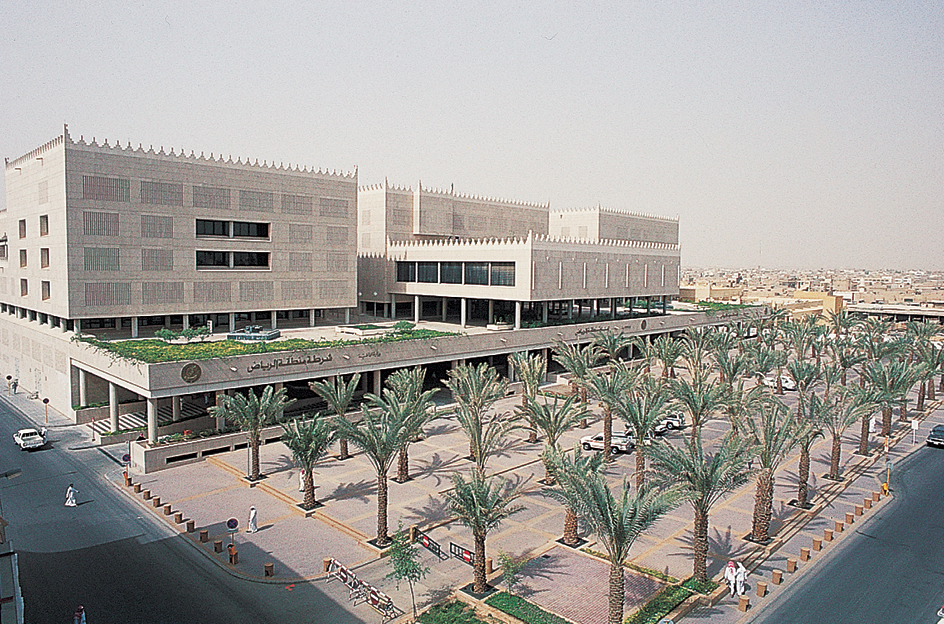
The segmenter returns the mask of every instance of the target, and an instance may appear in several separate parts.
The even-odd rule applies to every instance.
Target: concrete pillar
[[[377,370],[373,371],[373,393],[379,396],[382,391],[382,379],[381,370]]]
[[[489,299],[488,304],[488,323],[490,324],[494,323],[494,301]]]
[[[515,329],[521,329],[522,311],[522,301],[515,301]]]
[[[309,309],[309,324],[312,328],[313,327],[315,326],[316,318],[316,310],[314,309]]]
[[[464,329],[467,325],[467,298],[460,298],[460,326]]]
[[[139,337],[139,317],[135,316],[131,316],[131,338],[135,339]]]
[[[664,295],[663,297],[662,295],[662,310],[663,314],[667,313],[668,296]]]
[[[59,317],[59,327],[61,332],[64,333],[68,331],[67,328],[67,323],[65,318]]]
[[[413,304],[413,323],[419,323],[420,319],[421,305],[420,296],[415,294]]]
[[[256,312],[252,311],[254,312],[250,312],[250,319],[249,319],[251,324],[255,324],[256,322]]]
[[[447,298],[444,297],[441,301],[441,321],[446,323],[447,317]]]
[[[236,313],[229,313],[229,317],[228,322],[229,324],[228,331],[231,332],[235,331],[236,327]]]
[[[217,390],[215,393],[215,405],[220,408],[223,404],[222,398],[225,394],[224,390]],[[222,430],[225,425],[225,418],[219,414],[216,418],[215,427],[218,430]]]
[[[389,304],[385,303],[383,305],[383,317],[385,318],[389,318]]]
[[[181,396],[172,396],[172,420],[175,422],[181,420]]]
[[[117,386],[113,383],[109,382],[109,407],[110,429],[111,432],[117,432],[119,425],[119,407],[117,395]]]
[[[360,378],[359,387],[360,385],[360,390],[363,392],[367,392],[368,388],[367,385],[368,381],[368,377],[366,374],[362,374]]]
[[[271,311],[271,326],[272,330],[277,329],[277,313],[275,310]]]
[[[190,315],[188,314],[184,314],[182,320],[182,328],[186,330],[190,328]]]
[[[350,308],[345,308],[344,313],[344,323],[346,324],[350,324],[351,320],[350,319],[350,315],[351,311]]]
[[[541,302],[542,312],[542,321],[543,323],[547,323],[548,319],[548,306],[549,302],[545,301]]]
[[[390,297],[390,304],[391,314],[390,316],[391,320],[396,320],[396,300],[395,295],[391,294]]]
[[[156,444],[158,435],[158,400],[155,398],[149,398],[147,401],[147,424],[148,442],[151,444]]]
[[[79,404],[83,406],[87,405],[87,373],[82,368],[78,369],[79,400]]]
[[[74,331],[77,335],[81,334],[81,319],[75,319],[74,322]]]

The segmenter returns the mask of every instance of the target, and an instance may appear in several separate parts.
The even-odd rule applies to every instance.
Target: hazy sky
[[[73,135],[285,162],[359,173],[359,184],[391,183],[454,189],[458,192],[569,207],[603,206],[680,217],[683,266],[944,269],[944,2],[736,2],[508,3],[208,2],[0,2],[0,154],[13,159],[59,134],[65,121]]]

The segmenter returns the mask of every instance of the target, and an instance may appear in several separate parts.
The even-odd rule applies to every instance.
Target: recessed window
[[[24,297],[28,295],[28,280],[26,279],[21,279],[20,284],[21,296],[25,296]]]
[[[41,281],[42,300],[45,301],[50,299],[50,281]]]
[[[47,236],[49,233],[49,222],[48,215],[40,215],[39,220],[39,226],[40,236]]]
[[[504,286],[515,286],[515,264],[511,262],[509,263],[491,263],[491,285]]]
[[[440,270],[440,279],[442,283],[453,284],[462,284],[462,263],[456,262],[442,262]]]
[[[465,284],[480,285],[488,285],[489,279],[488,263],[482,262],[470,262],[465,264]]]
[[[229,237],[229,222],[225,221],[196,219],[196,236],[214,236]]]
[[[233,237],[240,237],[268,238],[269,234],[269,223],[233,222]]]
[[[396,263],[397,279],[398,282],[416,282],[416,262],[407,262],[399,261]]]
[[[229,256],[228,252],[208,251],[196,251],[196,267],[220,267],[229,268]]]
[[[269,267],[269,252],[233,252],[233,267]]]
[[[19,257],[20,267],[22,268],[27,266],[27,250],[21,249],[19,252]]]
[[[40,248],[41,259],[41,268],[49,268],[49,248]]]
[[[18,221],[19,231],[19,238],[22,239],[26,237],[27,233],[27,228],[26,219],[22,219]]]
[[[438,272],[438,262],[419,262],[417,268],[417,281],[424,283],[438,283],[439,279]]]

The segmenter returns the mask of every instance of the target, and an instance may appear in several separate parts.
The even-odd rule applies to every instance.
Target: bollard
[[[738,608],[740,611],[745,612],[749,609],[750,605],[750,601],[748,596],[744,595],[739,596]]]
[[[486,576],[487,576],[493,573],[493,562],[492,558],[486,558],[485,561],[485,570]]]
[[[843,530],[844,525],[842,521],[835,521],[835,533],[841,533]]]
[[[215,540],[214,543],[214,552],[219,553],[221,553],[223,549],[223,541],[221,540]]]
[[[872,494],[872,498],[873,502],[877,502],[880,500],[880,496],[881,496],[880,492],[873,492]]]
[[[862,516],[864,512],[864,508],[863,505],[855,505],[855,510],[854,512],[855,516]]]
[[[756,586],[756,595],[761,598],[766,596],[767,592],[767,583],[764,581],[757,581]]]
[[[794,573],[797,569],[797,560],[794,558],[787,558],[787,573]]]
[[[415,525],[411,525],[409,529],[409,539],[410,543],[416,542],[418,538],[418,527]]]
[[[782,575],[783,575],[782,571],[778,569],[773,569],[771,575],[771,582],[776,585],[781,584],[782,580]]]
[[[175,512],[174,514],[174,518],[175,524],[179,524],[183,523],[183,516],[182,512]]]
[[[150,490],[143,490],[142,493],[144,500],[150,500],[151,496],[151,494]]]
[[[187,520],[186,525],[186,533],[190,533],[194,532],[195,528],[195,522],[192,520]]]
[[[274,563],[264,563],[264,577],[274,577]]]
[[[826,542],[832,541],[833,537],[833,530],[829,529],[824,529],[824,541],[828,541]]]
[[[201,530],[200,533],[200,542],[205,544],[208,540],[208,530]]]
[[[810,549],[806,547],[801,547],[800,552],[800,557],[801,561],[805,562],[809,560],[810,558]]]
[[[168,516],[170,516],[173,512],[173,510],[171,504],[167,504],[163,505],[163,515]]]
[[[134,493],[139,493],[142,491],[141,484],[137,483],[133,484],[133,489]]]
[[[871,509],[872,505],[872,501],[873,502],[871,498],[865,498],[864,501],[863,505],[865,509]]]
[[[161,498],[156,496],[155,495],[152,499],[152,503],[155,508],[162,506],[161,505]]]
[[[851,512],[846,512],[845,517],[845,522],[850,525],[854,523],[855,515]]]
[[[130,487],[133,483],[131,478],[126,471],[124,474],[124,480],[125,486],[129,486]]]
[[[229,560],[231,565],[238,565],[238,552],[235,547],[232,543],[228,548]]]
[[[330,568],[331,560],[330,558],[323,558],[323,572],[326,573],[328,572]]]
[[[822,546],[822,539],[818,538],[813,538],[812,541],[812,550],[817,552],[821,550]]]

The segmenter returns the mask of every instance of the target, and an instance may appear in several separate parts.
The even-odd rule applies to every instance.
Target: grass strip
[[[486,604],[515,617],[529,624],[567,624],[566,620],[544,610],[538,606],[518,596],[501,591],[485,600]]]

